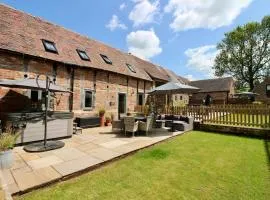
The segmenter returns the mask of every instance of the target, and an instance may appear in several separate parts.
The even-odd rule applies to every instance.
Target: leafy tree
[[[252,22],[242,26],[239,26],[232,31],[225,34],[225,38],[216,46],[219,52],[215,60],[215,64],[213,68],[216,76],[223,76],[224,74],[233,76],[237,80],[239,85],[243,87],[248,86],[250,91],[252,91],[256,83],[264,79],[264,77],[269,76],[270,72],[270,16],[266,16],[262,19],[261,23],[257,22]]]

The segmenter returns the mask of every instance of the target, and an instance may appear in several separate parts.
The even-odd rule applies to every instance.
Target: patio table
[[[146,117],[140,116],[134,117],[135,119],[135,121],[141,121],[146,122]]]

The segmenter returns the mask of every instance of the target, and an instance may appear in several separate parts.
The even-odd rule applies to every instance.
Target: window
[[[131,72],[136,73],[136,72],[132,65],[131,65],[127,63],[126,64],[126,65]]]
[[[180,97],[180,100],[183,100],[182,94]]]
[[[91,90],[85,90],[84,93],[84,109],[88,109],[93,107],[93,94]]]
[[[175,101],[179,100],[178,99],[176,94],[175,97]]]
[[[270,97],[270,84],[266,85],[266,96],[269,97]]]
[[[139,93],[137,97],[137,104],[141,106],[142,105],[144,104],[144,94],[140,93]]]
[[[108,64],[112,64],[112,62],[106,55],[100,54],[100,55],[104,61],[105,62]]]
[[[78,49],[76,50],[82,60],[89,61],[90,61],[90,59],[86,53],[86,52]]]
[[[38,91],[34,90],[31,90],[31,101],[34,105],[34,103],[38,103],[39,97]]]
[[[58,53],[57,49],[56,48],[55,43],[50,41],[46,40],[43,39],[42,41],[45,49],[46,51],[54,53]]]
[[[45,91],[37,90],[29,90],[30,92],[29,96],[31,105],[30,105],[32,110],[36,111],[40,111],[45,109],[45,105],[46,93]],[[48,108],[49,110],[53,110],[54,108],[54,99],[52,97],[51,93],[49,93],[48,100]]]

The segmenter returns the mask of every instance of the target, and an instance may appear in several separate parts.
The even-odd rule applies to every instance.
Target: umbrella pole
[[[44,124],[44,146],[46,146],[47,142],[47,120],[48,104],[48,98],[49,92],[48,94],[49,86],[49,79],[47,75],[46,77],[46,83],[45,98],[45,109]]]
[[[45,102],[44,121],[44,141],[39,142],[31,144],[28,145],[24,147],[24,150],[28,152],[42,152],[57,149],[62,148],[65,144],[64,142],[60,141],[47,141],[47,123],[48,105],[48,100],[50,84],[50,80],[49,76],[46,75],[46,79],[45,98]]]

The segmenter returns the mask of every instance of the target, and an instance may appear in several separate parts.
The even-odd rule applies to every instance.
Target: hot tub
[[[44,112],[18,112],[14,113],[2,113],[1,116],[4,126],[11,126],[19,129],[20,135],[17,140],[16,144],[21,144],[38,141],[42,141],[44,138]],[[73,112],[66,112],[48,111],[47,126],[47,139],[55,139],[60,138],[71,137],[73,132]]]

